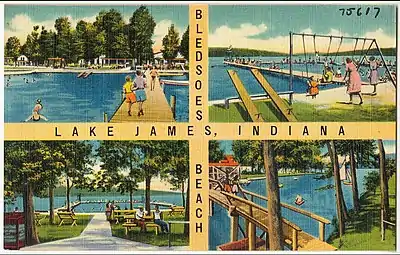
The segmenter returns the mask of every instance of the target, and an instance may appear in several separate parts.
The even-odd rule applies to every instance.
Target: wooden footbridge
[[[123,97],[122,101],[115,112],[111,117],[110,122],[175,122],[174,116],[175,98],[171,99],[171,108],[169,105],[166,97],[161,86],[158,78],[156,78],[155,86],[154,90],[151,90],[151,76],[148,74],[146,74],[147,84],[145,91],[147,99],[143,104],[143,109],[144,115],[138,116],[138,103],[134,103],[132,107],[131,116],[128,115],[128,105],[125,101],[125,98]],[[105,121],[107,119],[105,115]]]
[[[292,108],[282,99],[272,87],[258,69],[251,69],[252,74],[272,101],[274,105],[282,115],[286,121],[293,122],[298,121],[292,112]],[[264,119],[252,100],[250,96],[239,77],[237,73],[233,70],[228,70],[228,73],[243,103],[245,108],[250,116],[253,122],[264,122]]]
[[[243,248],[250,250],[262,249],[264,247],[268,250],[268,212],[266,208],[254,202],[254,197],[266,201],[267,198],[252,192],[240,188],[241,197],[224,191],[221,183],[210,178],[210,188],[209,192],[210,204],[210,213],[212,213],[212,203],[216,203],[227,209],[230,215],[231,221],[230,238],[231,242],[222,246],[233,244],[242,244],[234,249],[243,250]],[[330,221],[322,217],[309,212],[287,204],[281,203],[281,206],[292,211],[308,217],[318,222],[319,226],[319,237],[315,237],[304,231],[294,223],[282,217],[283,237],[284,245],[292,250],[307,251],[333,251],[337,249],[324,241],[325,229],[325,225],[330,223]],[[245,222],[245,231],[239,224],[239,217],[243,217]],[[238,233],[240,230],[244,237],[243,242],[238,241]],[[259,238],[256,234],[256,228],[262,229],[263,233]],[[266,236],[266,241],[261,241]]]

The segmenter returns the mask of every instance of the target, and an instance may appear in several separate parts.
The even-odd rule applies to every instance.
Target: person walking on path
[[[136,96],[136,99],[138,103],[139,107],[138,116],[144,115],[143,108],[143,104],[146,99],[145,87],[147,86],[146,79],[143,78],[142,73],[142,72],[138,70],[136,73],[136,77],[134,81],[134,88]]]
[[[132,106],[136,101],[136,96],[132,89],[133,87],[133,85],[132,80],[130,76],[126,76],[125,81],[126,81],[124,85],[123,86],[123,93],[125,94],[126,102],[129,105],[128,110],[128,116],[132,116],[131,114],[131,110]]]
[[[155,88],[155,83],[157,76],[158,78],[158,73],[156,68],[154,65],[153,68],[150,72],[151,80],[151,90],[152,92]]]
[[[346,83],[347,83],[347,93],[349,94],[350,98],[350,104],[354,103],[353,102],[353,95],[358,95],[360,99],[359,105],[363,104],[363,100],[361,94],[361,79],[360,75],[357,70],[357,68],[353,62],[350,58],[346,58],[346,74],[343,81],[345,81],[347,74],[349,78]]]

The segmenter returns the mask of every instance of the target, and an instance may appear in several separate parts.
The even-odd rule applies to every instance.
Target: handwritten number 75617
[[[377,18],[380,12],[380,8],[378,7],[372,7],[374,8],[368,7],[364,10],[363,7],[356,8],[353,7],[349,8],[341,8],[338,10],[342,12],[342,16],[346,15],[349,16],[356,14],[358,16],[366,15],[364,16],[366,16],[370,14],[370,11],[372,15],[371,8],[375,12],[375,16],[373,17]]]

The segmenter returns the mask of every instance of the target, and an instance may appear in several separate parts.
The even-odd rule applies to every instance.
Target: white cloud
[[[281,36],[265,39],[251,38],[254,36],[267,32],[267,26],[263,23],[257,25],[246,23],[238,27],[234,28],[224,25],[218,28],[209,34],[209,45],[212,47],[227,47],[230,45],[237,48],[247,48],[282,52],[287,53],[289,52],[289,32],[287,36]],[[395,38],[391,37],[384,33],[383,29],[377,29],[379,30],[369,32],[359,37],[367,37],[376,39],[380,47],[395,47],[396,43]],[[330,39],[317,37],[315,42],[316,44],[316,51],[323,52],[327,52]],[[293,49],[294,53],[303,53],[303,40],[302,36],[294,36],[293,41]],[[344,39],[340,47],[340,51],[347,50],[353,50],[355,45],[355,40],[350,40]],[[306,52],[314,52],[314,44],[313,37],[305,37]],[[332,28],[324,35],[345,36],[350,36],[350,35],[339,30]],[[336,52],[340,43],[340,39],[332,39],[330,48],[330,52]],[[314,33],[311,28],[305,28],[299,32],[304,33],[312,34]],[[359,41],[357,45],[357,49],[362,50],[363,41]],[[366,42],[364,49],[368,47]]]
[[[154,32],[153,38],[152,38],[154,42],[154,48],[158,50],[159,49],[162,47],[162,40],[163,38],[168,32],[169,27],[174,23],[170,20],[165,19],[160,21],[156,24],[156,26]],[[175,23],[175,28],[178,32],[179,34],[179,38],[181,38],[186,28],[177,27]]]

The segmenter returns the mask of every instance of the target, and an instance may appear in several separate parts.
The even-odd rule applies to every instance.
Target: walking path
[[[83,232],[78,237],[60,240],[36,245],[20,249],[23,251],[90,251],[94,250],[130,251],[151,251],[158,250],[162,251],[167,250],[189,250],[189,247],[184,246],[166,247],[167,246],[160,247],[124,239],[112,236],[111,228],[103,213],[96,213]]]

